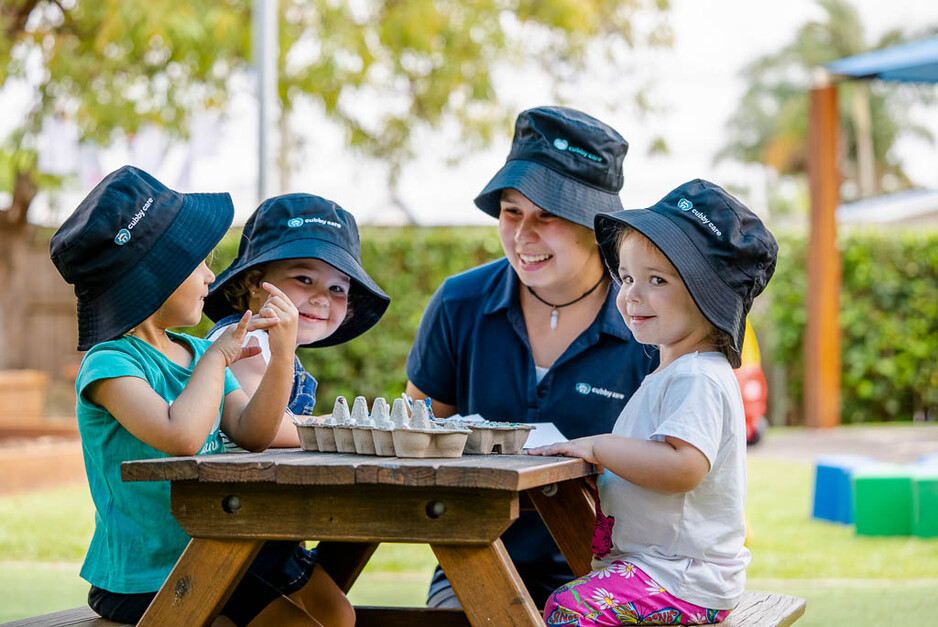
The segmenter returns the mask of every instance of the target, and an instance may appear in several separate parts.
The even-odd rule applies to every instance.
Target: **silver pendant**
[[[557,328],[558,324],[558,317],[559,313],[557,309],[555,308],[551,310],[550,327],[553,331]]]

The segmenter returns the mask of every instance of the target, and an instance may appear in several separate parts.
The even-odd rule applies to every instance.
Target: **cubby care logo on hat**
[[[706,226],[714,233],[718,236],[722,236],[721,230],[715,225],[713,223],[705,213],[697,209],[694,209],[693,203],[687,199],[682,197],[677,203],[677,207],[683,211],[687,211],[692,210],[691,213],[698,218],[703,225]]]
[[[129,242],[131,238],[131,234],[130,231],[142,220],[146,217],[148,211],[151,207],[153,203],[153,198],[149,196],[139,211],[137,211],[126,227],[119,230],[114,239],[115,243],[122,246]]]
[[[570,146],[568,140],[561,138],[556,138],[553,143],[554,147],[558,150],[566,152],[570,152],[586,158],[592,161],[602,163],[604,159],[577,146]]]
[[[297,228],[307,224],[317,224],[327,226],[329,226],[340,229],[342,228],[342,224],[334,221],[327,220],[317,217],[310,217],[304,218],[297,217],[287,220],[287,226],[291,228]]]
[[[712,232],[718,236],[722,236],[722,232],[709,218],[705,213],[696,209],[693,209],[692,212],[700,221],[703,225],[709,228],[711,232]]]

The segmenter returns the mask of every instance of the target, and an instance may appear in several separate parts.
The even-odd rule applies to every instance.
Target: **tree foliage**
[[[743,75],[748,87],[729,123],[730,140],[718,154],[717,159],[733,158],[745,162],[766,164],[782,175],[800,175],[806,172],[808,121],[808,96],[816,68],[830,61],[918,38],[895,30],[887,33],[871,46],[867,42],[864,26],[855,7],[845,0],[819,0],[818,4],[823,11],[823,19],[806,23],[796,32],[793,40],[778,52],[757,59],[744,68]],[[892,177],[894,187],[906,187],[910,184],[891,148],[902,135],[911,134],[933,141],[931,133],[924,127],[913,122],[908,111],[914,103],[934,102],[934,90],[929,87],[849,81],[840,84],[841,151],[844,179],[857,181],[861,170],[858,160],[858,146],[865,141],[871,141],[874,170],[871,188],[875,191],[882,190],[884,177]],[[864,138],[865,126],[857,113],[857,106],[868,111],[870,136]]]
[[[389,163],[392,179],[413,152],[412,140],[415,128],[455,123],[467,145],[484,145],[499,128],[505,128],[515,111],[506,111],[496,95],[492,76],[502,65],[536,62],[551,77],[573,76],[582,66],[586,51],[596,44],[610,50],[669,42],[665,0],[369,0],[280,0],[280,96],[286,116],[303,97],[319,103],[329,118],[347,129],[349,144]],[[39,183],[35,139],[45,119],[59,115],[78,124],[79,139],[105,145],[150,123],[176,135],[186,134],[193,111],[225,105],[230,79],[250,66],[251,0],[0,0],[0,87],[14,81],[33,90],[28,114],[0,151],[0,190],[13,191],[14,202],[0,217],[0,222],[21,227]]]
[[[435,128],[448,121],[457,123],[463,144],[473,149],[487,143],[497,131],[507,128],[517,111],[508,111],[495,92],[492,74],[505,65],[534,62],[538,70],[557,80],[571,79],[582,67],[588,47],[595,44],[609,51],[640,45],[668,44],[671,36],[664,19],[668,1],[620,0],[420,0],[357,3],[324,0],[289,0],[284,6],[281,87],[282,100],[289,111],[295,98],[311,97],[321,103],[327,115],[348,130],[349,143],[388,162],[393,179],[413,152],[412,131],[419,124]],[[654,18],[644,30],[637,27],[638,16]]]
[[[934,297],[938,276],[938,231],[911,228],[845,229],[838,236],[838,247],[842,252],[843,287],[840,298],[841,354],[841,420],[845,423],[911,420],[915,415],[935,417],[938,410],[938,363],[934,356],[938,350],[938,301]],[[784,257],[750,318],[771,368],[782,370],[784,376],[769,380],[785,382],[790,424],[801,424],[804,375],[803,351],[804,347],[807,241],[802,232],[776,232]]]
[[[15,82],[31,91],[28,113],[0,150],[0,183],[13,194],[13,205],[0,213],[0,222],[14,228],[24,226],[29,205],[42,180],[37,169],[36,138],[45,119],[56,115],[76,123],[80,139],[106,146],[118,136],[132,134],[145,124],[156,124],[174,135],[186,134],[191,114],[200,108],[224,104],[227,82],[233,72],[245,67],[245,52],[249,43],[248,0],[195,0],[164,2],[109,0],[4,0],[0,6],[0,30],[3,34],[0,50],[0,87]]]

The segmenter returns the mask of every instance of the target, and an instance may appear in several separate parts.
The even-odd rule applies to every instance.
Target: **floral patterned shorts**
[[[629,562],[616,560],[611,565],[570,582],[555,590],[547,602],[544,611],[544,619],[547,625],[574,625],[580,627],[629,625],[635,624],[658,625],[680,624],[689,625],[722,622],[731,611],[707,609],[681,600],[669,593],[637,566]]]

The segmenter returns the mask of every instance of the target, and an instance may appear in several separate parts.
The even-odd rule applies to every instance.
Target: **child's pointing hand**
[[[269,282],[263,282],[260,286],[270,294],[258,313],[259,318],[277,320],[276,326],[269,328],[270,347],[272,356],[283,355],[289,355],[291,363],[296,349],[296,337],[299,314],[297,308],[288,296],[277,287]]]
[[[258,329],[276,326],[278,322],[276,318],[262,318],[258,315],[254,317],[249,309],[242,316],[237,325],[229,326],[212,344],[208,350],[214,350],[220,353],[225,360],[226,368],[240,359],[260,354],[261,350],[259,346],[244,346],[245,338],[248,332]]]

